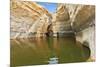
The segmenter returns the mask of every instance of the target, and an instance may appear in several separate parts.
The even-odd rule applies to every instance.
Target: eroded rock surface
[[[47,32],[47,28],[51,23],[51,18],[52,18],[50,13],[45,9],[41,6],[34,2],[26,1],[12,0],[11,1],[11,38],[20,38],[35,37],[33,36],[38,37],[42,36],[44,35],[42,34]]]
[[[58,33],[56,32],[63,33],[73,33],[74,32],[75,33],[80,31],[83,30],[83,29],[88,27],[94,24],[94,22],[92,22],[95,18],[95,6],[91,5],[87,5],[73,4],[58,4],[57,10],[57,14],[56,12],[53,19],[53,29],[54,33]]]

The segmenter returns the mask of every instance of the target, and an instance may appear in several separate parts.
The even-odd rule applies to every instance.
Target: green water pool
[[[17,66],[22,66],[35,65],[50,64],[55,64],[66,63],[81,62],[86,62],[90,56],[90,50],[89,48],[84,46],[80,43],[76,41],[74,37],[69,37],[63,38],[64,37],[60,38],[40,38],[24,39],[15,39],[11,40],[11,65],[12,67]]]

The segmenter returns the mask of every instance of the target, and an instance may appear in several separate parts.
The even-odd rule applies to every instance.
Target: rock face
[[[58,6],[57,11],[53,16],[53,22],[52,20],[53,26],[53,30],[52,28],[54,35],[55,36],[64,36],[64,34],[72,32],[72,29],[70,23],[70,18],[67,8],[66,10],[66,6],[65,6],[62,4]]]
[[[51,23],[52,16],[51,15],[48,11],[36,3],[34,2],[26,1],[12,0],[11,1],[11,18],[10,16],[11,20],[11,38],[21,38],[34,37],[34,36],[36,37],[45,36],[41,33],[45,33],[48,32],[47,29],[48,27]]]
[[[58,4],[57,10],[57,14],[56,12],[53,17],[54,17],[53,20],[53,32],[56,33],[60,33],[58,34],[63,33],[73,33],[78,32],[83,29],[95,23],[90,22],[94,20],[95,16],[95,6],[91,5],[87,5],[73,4]]]
[[[94,22],[95,20],[95,6],[85,5],[86,6],[82,6],[81,9],[78,10],[78,15],[77,13],[73,23],[73,27],[76,32],[78,32],[96,23]]]

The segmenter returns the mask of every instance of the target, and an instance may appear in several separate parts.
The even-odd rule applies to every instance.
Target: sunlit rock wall
[[[52,35],[55,36],[68,36],[65,34],[71,34],[72,32],[72,30],[70,22],[70,14],[68,13],[68,9],[65,8],[67,7],[63,4],[58,4],[57,10],[55,14],[53,16],[52,24],[53,22],[52,26],[53,24],[53,29],[52,29],[54,34]]]
[[[53,32],[56,33],[60,33],[58,34],[63,33],[74,33],[79,31],[84,28],[88,27],[88,25],[91,25],[91,22],[94,17],[95,11],[95,7],[92,5],[88,5],[74,4],[58,4],[57,10],[55,14],[53,14]]]
[[[73,35],[75,30],[76,30],[76,27],[79,22],[80,24],[80,21],[76,22],[75,23],[76,19],[76,16],[79,15],[79,11],[84,7],[84,5],[76,4],[58,4],[57,10],[55,14],[53,16],[53,28],[54,36],[57,36],[57,33],[62,34],[62,37],[64,35],[68,35],[69,37],[69,34]],[[80,19],[79,16],[78,19]],[[81,15],[81,17],[82,17],[82,16]]]
[[[51,18],[52,18],[50,13],[45,9],[36,3],[35,2],[27,1],[13,0],[11,0],[10,6],[11,4],[11,10],[10,8],[11,12],[11,18],[10,16],[11,22],[11,38],[22,38],[35,37],[39,37],[44,36],[44,34],[42,34],[47,32],[47,28],[51,23]]]
[[[86,28],[96,23],[94,22],[95,20],[95,6],[91,5],[85,5],[83,6],[79,9],[78,10],[78,11],[74,19],[73,24],[73,30],[74,28],[75,32],[78,32],[84,29],[85,28]]]

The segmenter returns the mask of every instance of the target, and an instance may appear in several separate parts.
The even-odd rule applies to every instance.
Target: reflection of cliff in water
[[[77,62],[83,62],[88,60],[86,59],[88,59],[90,55],[90,51],[89,48],[87,48],[81,45],[81,43],[76,43],[74,39],[70,37],[71,38],[45,38],[29,39],[25,39],[11,40],[11,65],[17,66],[28,65],[44,64],[49,64],[62,63]]]

